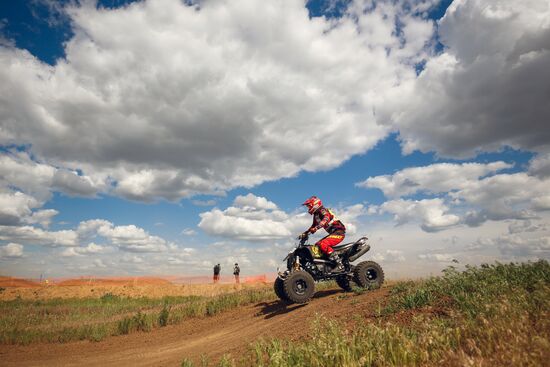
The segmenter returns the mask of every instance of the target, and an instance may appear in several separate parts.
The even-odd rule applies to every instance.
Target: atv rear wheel
[[[340,288],[347,292],[351,292],[352,291],[352,287],[350,283],[350,279],[345,275],[341,275],[343,276],[339,276],[336,278],[336,282]]]
[[[284,290],[284,282],[281,278],[277,277],[274,283],[274,291],[275,293],[282,301],[286,302],[290,301]]]
[[[311,275],[305,271],[301,270],[296,270],[298,271],[291,272],[288,276],[283,282],[284,292],[287,297],[291,301],[295,303],[307,303],[312,297],[315,291],[315,286],[314,281]]]
[[[362,262],[355,266],[354,273],[354,280],[359,287],[370,289],[376,289],[381,287],[383,283],[384,279],[384,274],[383,270],[380,265],[375,262],[371,261]]]

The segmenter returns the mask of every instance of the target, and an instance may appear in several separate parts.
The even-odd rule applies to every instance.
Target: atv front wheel
[[[307,272],[302,270],[298,270],[290,273],[287,278],[283,281],[284,291],[289,300],[295,303],[307,303],[312,297],[315,291],[315,286],[314,281],[311,275]]]
[[[284,281],[280,278],[278,276],[275,280],[274,285],[274,291],[277,296],[283,301],[286,302],[290,301],[284,290]]]
[[[336,282],[340,288],[347,292],[351,292],[352,291],[352,287],[350,283],[350,279],[345,275],[341,275],[343,276],[339,276],[336,278]]]
[[[370,289],[376,289],[381,287],[383,283],[384,279],[384,274],[383,270],[380,265],[375,262],[371,261],[362,262],[355,266],[354,273],[354,280],[359,287]]]

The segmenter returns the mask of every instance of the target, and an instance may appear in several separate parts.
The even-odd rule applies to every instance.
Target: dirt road
[[[360,295],[346,294],[339,290],[334,289],[319,292],[313,301],[306,305],[293,305],[287,306],[278,302],[260,303],[223,313],[215,316],[189,320],[179,325],[170,326],[147,333],[139,333],[123,336],[112,337],[100,342],[83,341],[64,344],[37,344],[26,346],[12,346],[0,345],[0,366],[179,366],[184,358],[190,358],[198,365],[202,354],[208,356],[210,363],[215,362],[225,353],[231,353],[234,357],[246,352],[249,345],[261,338],[268,339],[274,337],[297,339],[306,336],[311,322],[316,314],[343,319],[352,315],[359,315],[365,318],[372,318],[379,304],[387,294],[387,289],[377,290]]]

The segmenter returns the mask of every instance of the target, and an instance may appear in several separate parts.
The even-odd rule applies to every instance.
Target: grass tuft
[[[121,297],[108,293],[99,298],[34,300],[24,300],[20,298],[0,302],[0,344],[28,344],[36,342],[66,342],[78,340],[86,340],[98,341],[110,336],[133,333],[142,331],[146,332],[159,327],[180,323],[189,318],[196,317],[208,317],[241,306],[261,301],[275,300],[275,296],[271,287],[247,290],[211,297],[193,296],[165,297],[161,299]]]
[[[411,366],[468,365],[491,366],[536,366],[545,365],[550,357],[550,264],[542,260],[535,263],[483,265],[479,267],[468,267],[463,273],[449,267],[442,276],[416,282],[401,282],[392,288],[386,308],[382,312],[379,305],[376,319],[368,321],[356,321],[352,329],[341,323],[323,318],[317,318],[311,327],[311,339],[299,342],[291,342],[279,339],[257,342],[242,365],[275,366]]]

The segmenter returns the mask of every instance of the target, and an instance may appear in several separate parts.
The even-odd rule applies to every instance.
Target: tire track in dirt
[[[376,309],[388,293],[386,288],[358,295],[345,293],[338,289],[332,289],[318,292],[312,301],[305,305],[285,305],[277,301],[258,303],[222,313],[216,316],[186,320],[182,324],[169,326],[146,333],[136,333],[128,335],[112,337],[100,342],[81,341],[62,344],[34,344],[26,346],[0,345],[0,365],[5,366],[179,366],[184,358],[189,358],[198,364],[202,355],[208,356],[210,363],[215,362],[225,353],[230,353],[235,357],[245,353],[250,344],[262,338],[267,339],[276,337],[294,340],[306,337],[311,322],[317,314],[346,321],[352,315],[359,315],[365,318],[373,317]]]

